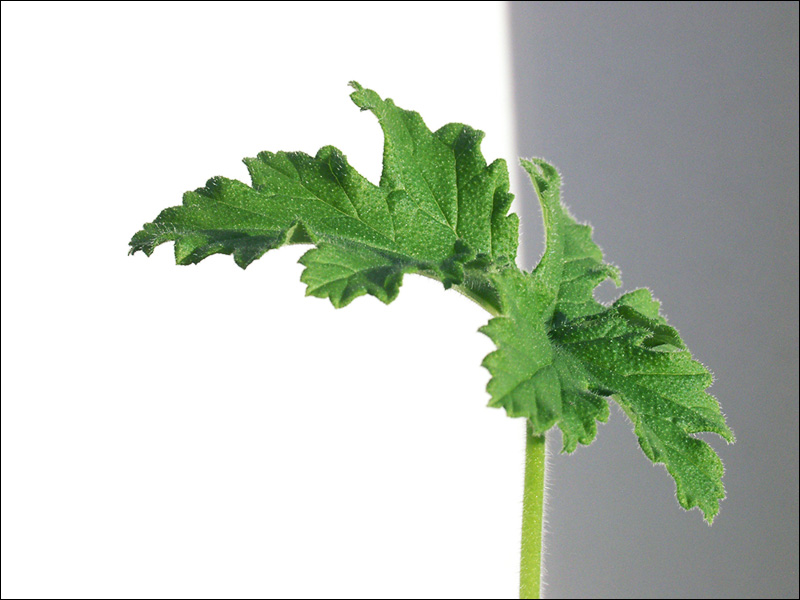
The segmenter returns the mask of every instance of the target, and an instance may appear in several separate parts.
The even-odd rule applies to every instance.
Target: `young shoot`
[[[432,133],[417,112],[402,109],[353,81],[352,101],[362,110],[374,113],[384,133],[383,167],[379,186],[362,177],[335,146],[322,147],[313,157],[301,152],[265,152],[245,160],[253,184],[214,176],[201,188],[184,194],[182,205],[165,209],[132,238],[130,251],[151,254],[158,245],[172,240],[177,264],[194,264],[215,253],[231,254],[242,269],[270,250],[289,244],[313,245],[301,258],[306,294],[329,299],[338,309],[367,293],[388,304],[397,297],[404,274],[424,274],[465,295],[487,310],[492,318],[481,329],[497,346],[482,362],[492,375],[487,387],[490,407],[502,407],[510,417],[523,419],[526,425],[526,462],[520,592],[521,598],[539,598],[544,471],[544,434],[556,426],[560,431],[564,453],[595,440],[598,423],[609,419],[609,397],[625,411],[647,459],[664,465],[675,481],[677,501],[687,511],[697,506],[710,525],[724,496],[722,461],[711,447],[694,435],[707,431],[734,442],[716,399],[705,391],[712,383],[712,374],[696,360],[660,312],[660,305],[647,289],[634,289],[607,306],[594,299],[593,290],[608,278],[620,284],[618,268],[605,262],[588,225],[578,223],[560,201],[561,175],[552,165],[539,158],[521,160],[542,207],[547,248],[533,272],[517,268],[518,217],[508,213],[512,199],[505,160],[486,162],[479,148],[484,132],[453,122]]]

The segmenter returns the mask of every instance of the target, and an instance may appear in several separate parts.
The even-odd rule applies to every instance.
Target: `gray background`
[[[705,526],[696,510],[686,515],[674,501],[674,484],[662,468],[653,468],[641,453],[622,413],[616,409],[592,446],[551,460],[546,568],[548,597],[798,597],[798,3],[738,3],[598,4],[515,2],[512,8],[519,155],[547,157],[563,171],[565,200],[579,219],[590,220],[607,259],[621,266],[625,289],[649,286],[698,359],[715,371],[713,390],[738,438],[735,446],[707,437],[725,461],[727,497],[712,528]],[[529,194],[524,200],[526,258],[530,267],[541,253],[538,210]],[[619,293],[611,287],[599,290],[606,301]],[[557,453],[559,439],[551,439],[551,449]]]

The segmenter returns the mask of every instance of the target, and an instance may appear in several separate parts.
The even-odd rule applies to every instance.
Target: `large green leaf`
[[[608,277],[618,280],[618,270],[602,262],[602,253],[592,240],[590,227],[578,224],[559,200],[560,177],[553,167],[538,159],[523,161],[542,205],[547,239],[545,253],[532,274],[506,268],[494,276],[503,312],[482,329],[498,346],[483,362],[493,376],[488,385],[492,406],[504,407],[511,417],[528,417],[535,433],[542,434],[556,423],[562,431],[563,451],[573,452],[579,444],[589,444],[596,436],[598,422],[606,421],[609,415],[607,396],[616,400],[632,420],[643,451],[653,462],[663,463],[676,481],[678,501],[686,510],[698,505],[710,522],[718,511],[718,500],[724,497],[721,462],[709,445],[690,434],[711,431],[732,442],[734,436],[725,423],[716,400],[704,390],[712,384],[711,374],[690,356],[676,330],[668,325],[649,291],[643,288],[624,295],[611,306],[605,307],[593,298],[593,289]]]
[[[302,280],[308,284],[308,294],[329,298],[335,306],[343,306],[366,292],[388,303],[396,297],[404,273],[419,272],[439,279],[447,286],[464,282],[464,264],[477,257],[509,264],[516,256],[518,216],[507,214],[512,198],[508,191],[508,175],[504,160],[487,165],[479,149],[483,133],[461,124],[448,124],[433,134],[425,125],[418,113],[399,108],[390,100],[383,100],[374,92],[352,82],[354,104],[375,114],[384,132],[384,168],[379,186],[364,179],[335,147],[325,146],[313,157],[301,152],[262,152],[255,158],[245,159],[253,186],[221,177],[210,179],[204,188],[185,193],[182,206],[168,208],[132,238],[131,253],[141,250],[149,256],[157,245],[174,240],[176,261],[180,264],[193,264],[215,253],[233,254],[237,264],[244,268],[267,251],[291,243],[312,243],[319,246],[300,259],[306,267]]]

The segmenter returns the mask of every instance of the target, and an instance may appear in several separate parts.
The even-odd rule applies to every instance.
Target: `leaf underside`
[[[677,331],[667,323],[650,291],[642,288],[625,294],[609,306],[594,300],[594,289],[608,278],[620,284],[618,268],[606,263],[588,225],[578,224],[560,200],[560,174],[542,159],[521,160],[542,206],[547,248],[533,272],[520,271],[515,264],[518,235],[518,216],[508,213],[513,196],[508,191],[508,169],[502,159],[487,164],[479,148],[484,133],[455,122],[431,132],[418,113],[404,109],[353,82],[352,102],[377,117],[384,134],[383,168],[379,186],[363,178],[336,147],[324,146],[313,157],[301,152],[263,152],[245,160],[252,185],[221,177],[210,178],[205,187],[184,194],[182,206],[167,208],[131,238],[131,253],[142,251],[149,256],[162,243],[173,241],[176,263],[188,266],[216,253],[230,254],[242,269],[268,251],[289,244],[313,244],[300,260],[307,295],[328,298],[338,308],[367,293],[388,304],[397,297],[405,273],[418,273],[440,280],[446,288],[454,287],[496,315],[481,329],[498,347],[483,362],[492,375],[487,387],[492,407],[503,407],[511,417],[525,417],[538,435],[558,425],[566,453],[595,440],[598,424],[609,418],[608,397],[617,402],[632,422],[642,450],[653,463],[663,463],[676,482],[678,502],[687,510],[698,506],[710,524],[725,494],[721,481],[723,466],[714,449],[693,434],[712,431],[732,443],[733,438],[715,398],[706,392],[713,378],[685,347]]]

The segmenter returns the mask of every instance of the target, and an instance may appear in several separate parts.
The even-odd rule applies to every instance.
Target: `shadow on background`
[[[621,266],[625,290],[648,285],[697,357],[717,374],[713,390],[739,439],[734,447],[707,436],[725,462],[727,494],[713,528],[705,526],[698,511],[686,515],[674,500],[674,484],[662,468],[653,469],[641,452],[621,411],[614,411],[591,448],[581,448],[571,457],[555,455],[551,464],[546,568],[549,597],[798,597],[798,5],[794,3],[718,3],[622,4],[512,2],[511,6],[519,154],[544,156],[562,170],[565,199],[578,219],[590,221],[608,260]],[[539,212],[530,192],[522,194],[526,267],[534,265],[540,254],[542,234]],[[598,292],[604,301],[615,297],[618,291],[604,287]],[[560,447],[557,433],[549,440],[554,454]]]

